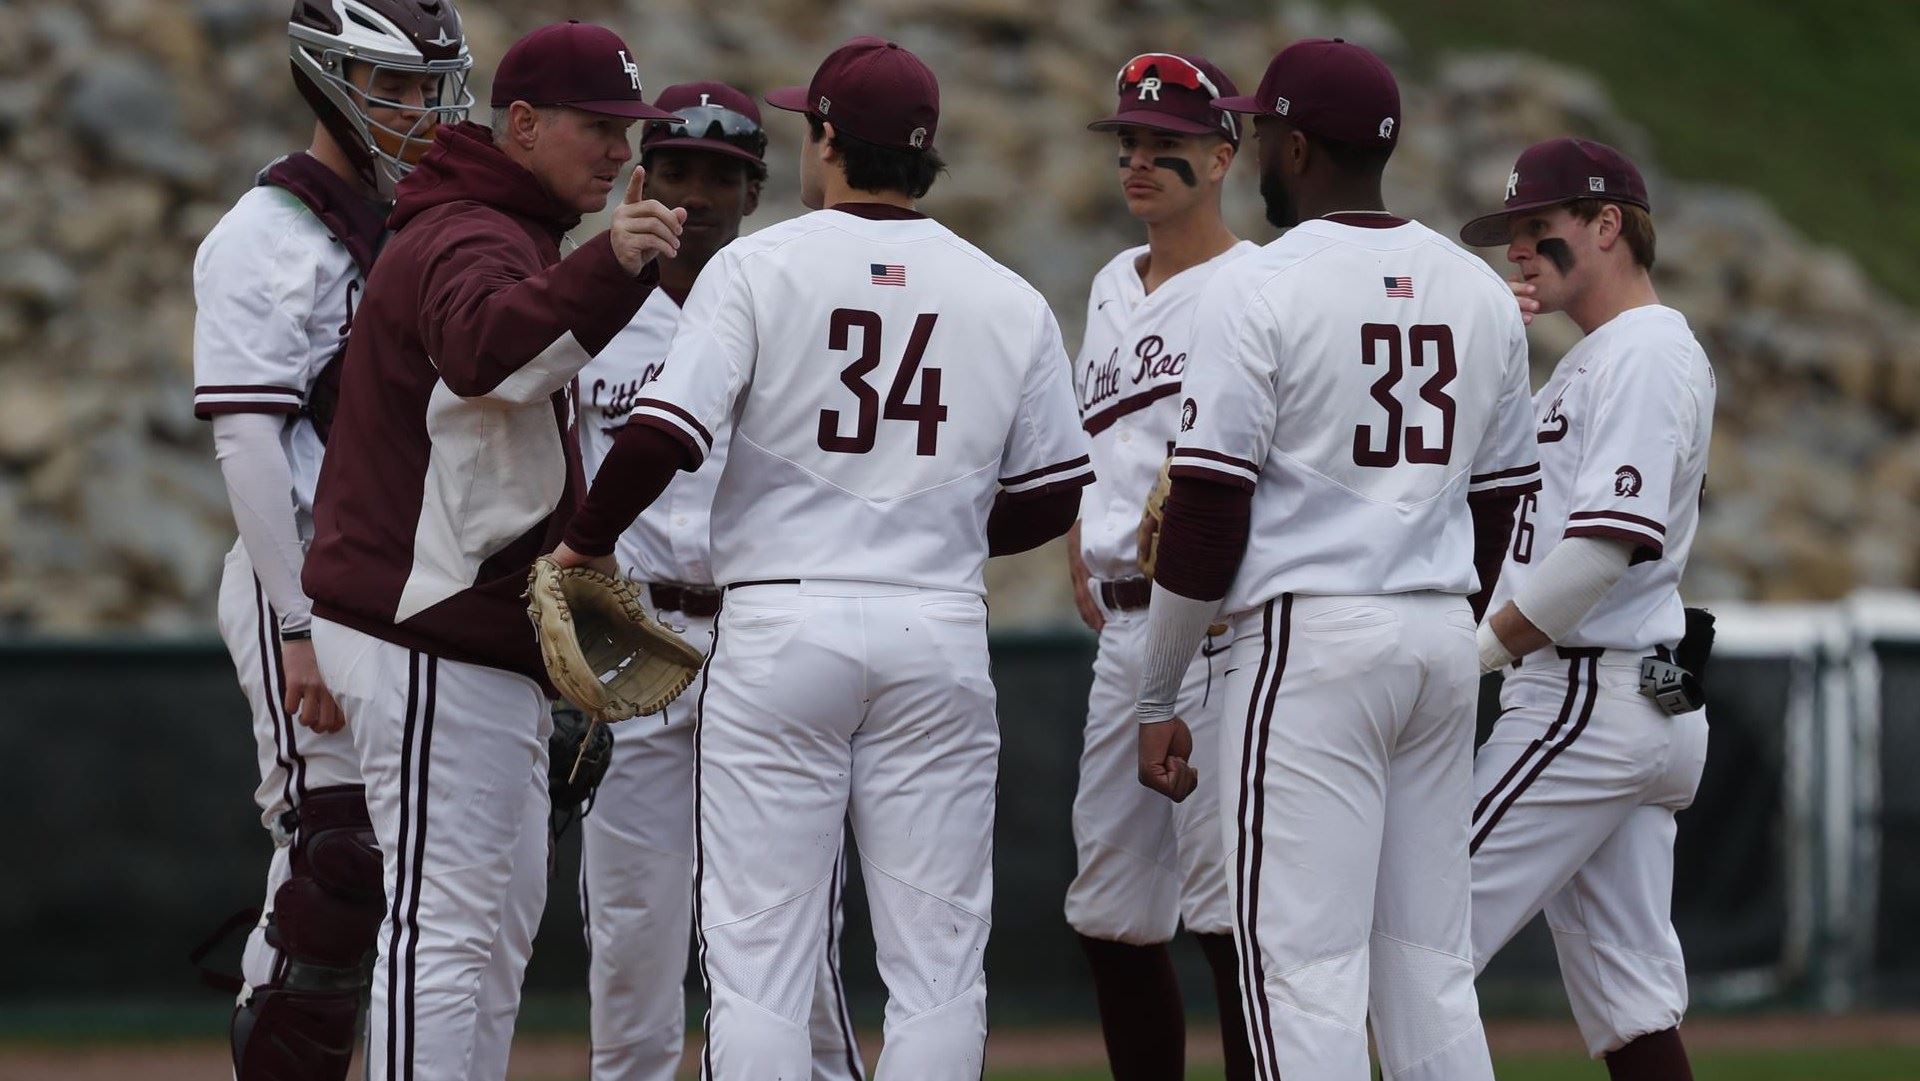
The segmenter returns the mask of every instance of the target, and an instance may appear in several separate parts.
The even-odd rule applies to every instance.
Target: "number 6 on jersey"
[[[856,357],[840,374],[841,381],[859,402],[852,435],[841,434],[841,410],[823,408],[819,415],[818,444],[825,451],[850,454],[866,454],[874,448],[879,419],[912,421],[918,424],[916,455],[932,457],[937,451],[939,425],[947,419],[948,411],[940,401],[941,369],[919,367],[939,315],[925,312],[916,317],[907,346],[881,410],[875,390],[865,380],[879,365],[883,321],[877,311],[839,307],[830,314],[828,348],[837,351],[850,351],[852,330],[860,330],[860,346]],[[918,401],[906,401],[917,374],[922,377]]]

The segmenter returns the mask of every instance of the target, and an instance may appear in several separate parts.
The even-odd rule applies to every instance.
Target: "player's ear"
[[[1617,204],[1603,203],[1593,223],[1596,245],[1603,251],[1611,251],[1620,239],[1622,224],[1622,212]]]
[[[756,212],[760,201],[764,180],[750,174],[747,178],[743,200],[742,217],[749,217]]]
[[[1233,144],[1223,138],[1216,140],[1209,157],[1208,178],[1217,183],[1223,181],[1229,170],[1237,152]]]

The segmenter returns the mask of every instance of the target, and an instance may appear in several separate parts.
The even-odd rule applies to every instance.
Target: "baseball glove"
[[[1164,506],[1169,493],[1171,481],[1170,472],[1171,458],[1163,465],[1145,503],[1144,512],[1138,531],[1138,565],[1144,576],[1150,579],[1154,577],[1161,528],[1164,522]]]
[[[699,651],[649,617],[634,584],[584,567],[562,569],[549,558],[536,559],[529,574],[528,611],[539,641],[544,665],[554,686],[595,724],[659,712],[691,684],[703,661]]]

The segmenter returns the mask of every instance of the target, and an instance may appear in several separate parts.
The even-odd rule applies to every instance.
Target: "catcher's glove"
[[[596,725],[659,712],[691,684],[704,660],[700,652],[648,616],[634,584],[584,567],[563,569],[549,558],[536,559],[529,574],[529,615],[536,629],[545,668],[554,686]]]
[[[596,791],[610,767],[615,736],[607,726],[593,723],[579,710],[563,702],[554,702],[551,708],[552,729],[549,739],[550,834],[557,841],[573,823],[590,811]]]

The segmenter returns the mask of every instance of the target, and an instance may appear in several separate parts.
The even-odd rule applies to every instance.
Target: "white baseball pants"
[[[1493,1074],[1475,997],[1469,935],[1468,822],[1477,666],[1473,619],[1464,597],[1432,593],[1377,596],[1282,596],[1236,617],[1222,730],[1223,804],[1246,1011],[1259,1081],[1367,1081],[1369,1019],[1385,1079],[1491,1081]]]
[[[694,825],[694,709],[702,684],[698,682],[660,714],[615,723],[612,762],[582,823],[581,901],[588,944],[592,1081],[673,1081],[681,1060],[686,1027],[684,980],[692,932]],[[857,1081],[863,1076],[838,971],[839,905],[831,913],[831,942],[818,971],[810,1026],[814,1081]],[[704,651],[711,650],[713,619],[674,612],[656,612],[661,622]]]
[[[697,740],[696,918],[702,968],[711,997],[705,1075],[723,1081],[806,1078],[811,1070],[810,1009],[823,956],[844,821],[853,831],[872,914],[878,966],[888,989],[884,1049],[875,1073],[881,1081],[977,1081],[982,1071],[986,1027],[983,955],[990,927],[992,833],[999,740],[988,663],[984,602],[977,595],[854,582],[816,582],[738,586],[727,593],[700,707]]]
[[[1194,934],[1228,934],[1233,928],[1219,814],[1222,787],[1217,723],[1226,689],[1223,675],[1230,635],[1209,638],[1186,674],[1176,705],[1194,736],[1194,764],[1201,772],[1202,786],[1178,805],[1138,783],[1138,731],[1134,711],[1140,684],[1147,622],[1145,610],[1105,610],[1106,622],[1099,638],[1072,819],[1079,868],[1064,900],[1067,922],[1081,935],[1135,945],[1167,943],[1182,923]]]
[[[1590,1055],[1599,1057],[1638,1037],[1679,1025],[1688,1003],[1684,956],[1670,919],[1676,812],[1690,806],[1700,781],[1709,740],[1705,710],[1671,717],[1638,692],[1640,655],[1618,651],[1540,650],[1506,677],[1501,693],[1502,714],[1475,761],[1476,801],[1473,814],[1473,957],[1479,970],[1543,907],[1556,944],[1563,982]]]
[[[304,727],[283,708],[285,685],[279,646],[279,618],[267,600],[242,547],[237,541],[225,558],[217,606],[218,629],[234,663],[239,684],[251,711],[260,781],[253,798],[261,811],[261,824],[269,829],[285,812],[298,806],[305,792],[330,786],[361,784],[358,755],[348,731],[321,734]],[[243,998],[251,987],[269,983],[278,954],[265,941],[265,927],[277,891],[290,874],[288,849],[277,847],[268,870],[262,918],[249,935],[242,958]]]
[[[384,859],[388,912],[381,928],[369,1010],[367,1081],[500,1081],[505,1077],[524,970],[546,898],[548,852],[547,741],[551,726],[547,700],[534,680],[503,670],[436,658],[316,617],[313,638],[324,678],[343,709],[360,755],[368,806]]]

